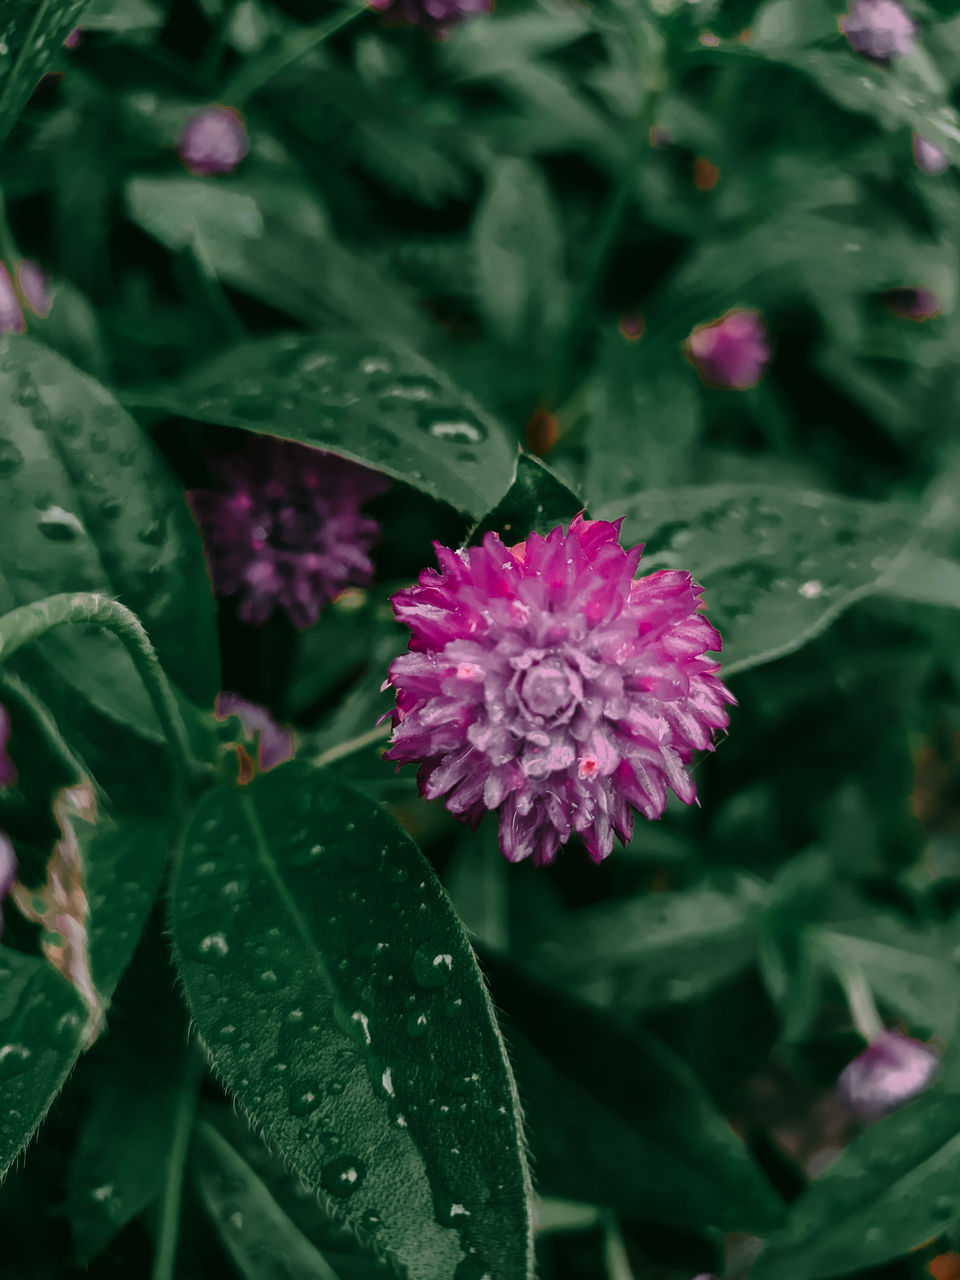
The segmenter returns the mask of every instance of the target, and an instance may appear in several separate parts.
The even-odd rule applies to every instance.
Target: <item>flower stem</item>
[[[303,57],[328,38],[367,11],[366,6],[351,4],[344,7],[343,11],[321,23],[295,31],[282,39],[262,57],[242,66],[224,87],[220,96],[223,102],[239,108],[276,75]]]
[[[123,643],[147,691],[171,750],[172,764],[178,783],[189,791],[202,770],[193,760],[185,726],[169,683],[146,631],[134,613],[116,601],[99,594],[67,593],[50,597],[15,609],[0,617],[0,661],[9,658],[23,645],[56,627],[68,624],[97,626],[112,633]]]
[[[369,730],[353,738],[340,743],[313,757],[311,763],[319,767],[323,767],[335,762],[387,737],[390,732],[390,725],[381,725]]]
[[[885,1028],[876,1008],[870,988],[865,975],[859,965],[851,964],[837,968],[837,976],[844,990],[854,1025],[861,1036],[870,1043],[882,1034]]]
[[[174,1280],[185,1167],[194,1120],[198,1093],[204,1071],[203,1058],[195,1045],[188,1043],[180,1083],[180,1088],[160,1205],[159,1227],[156,1252],[151,1276],[153,1280]]]

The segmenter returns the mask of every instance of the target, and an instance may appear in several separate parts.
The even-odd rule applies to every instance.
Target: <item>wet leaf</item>
[[[86,0],[5,0],[0,15],[0,147],[3,144],[44,72],[54,63],[63,41],[75,25],[85,6]]]
[[[213,793],[199,804],[188,830],[172,903],[176,958],[194,1019],[222,1081],[278,1154],[316,1190],[330,1215],[351,1225],[375,1253],[389,1258],[409,1280],[464,1280],[488,1273],[504,1279],[529,1276],[527,1183],[511,1077],[490,1004],[461,925],[427,863],[389,816],[324,772],[293,762],[257,779],[247,791]]]
[[[486,532],[497,532],[508,546],[521,541],[532,531],[545,535],[558,525],[568,526],[571,520],[584,509],[584,503],[553,471],[538,459],[523,452],[519,457],[516,478],[508,491],[494,509],[486,514],[470,535],[470,542],[478,545]]]
[[[622,544],[646,543],[640,573],[667,568],[687,569],[704,588],[710,619],[723,636],[723,669],[728,676],[788,654],[819,634],[846,608],[873,592],[907,543],[918,519],[906,504],[861,502],[812,490],[800,491],[739,484],[655,490],[602,509],[598,514],[609,519],[626,512]]]
[[[515,468],[515,453],[502,426],[438,369],[408,349],[346,332],[306,336],[280,336],[238,346],[188,375],[177,384],[129,396],[126,402],[223,425],[290,438],[326,449],[379,470],[477,517],[494,504],[509,487]]]

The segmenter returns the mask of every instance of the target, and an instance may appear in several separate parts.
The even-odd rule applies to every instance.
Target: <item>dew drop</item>
[[[40,512],[37,518],[37,526],[42,535],[52,541],[73,541],[84,533],[83,526],[77,516],[61,507],[53,505]]]
[[[412,971],[415,981],[421,986],[427,988],[435,988],[445,985],[449,979],[452,971],[452,957],[449,953],[439,952],[434,948],[420,947],[414,954],[411,964]]]
[[[6,477],[14,474],[22,467],[24,459],[19,449],[10,441],[0,439],[0,477]]]
[[[480,423],[461,417],[433,412],[421,414],[419,425],[434,438],[448,443],[462,445],[479,445],[486,437],[486,430]]]
[[[299,1084],[291,1090],[289,1097],[289,1107],[292,1114],[296,1116],[301,1117],[311,1114],[320,1105],[321,1095],[318,1089],[303,1084]]]
[[[275,971],[271,970],[265,970],[257,977],[257,985],[263,990],[271,990],[276,988],[279,984],[279,978]]]
[[[350,1156],[343,1156],[331,1161],[324,1165],[321,1171],[321,1181],[324,1188],[328,1193],[339,1198],[347,1198],[357,1190],[363,1179],[365,1171],[362,1161]]]
[[[0,1078],[7,1078],[17,1075],[26,1070],[31,1054],[30,1049],[21,1044],[12,1043],[0,1046]]]

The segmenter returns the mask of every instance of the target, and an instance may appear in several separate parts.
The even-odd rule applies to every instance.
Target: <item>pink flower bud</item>
[[[731,389],[747,389],[758,382],[771,356],[771,351],[762,317],[759,312],[751,310],[735,310],[713,323],[696,327],[687,340],[688,356],[704,380],[710,385]]]
[[[879,1035],[866,1049],[849,1063],[838,1079],[836,1089],[838,1098],[846,1108],[863,1120],[875,1120],[895,1110],[928,1087],[939,1070],[939,1057],[932,1048],[895,1030],[888,1030]]]
[[[179,134],[177,148],[182,162],[192,173],[203,176],[227,174],[233,170],[247,154],[248,146],[246,130],[239,113],[232,108],[218,105],[206,108],[190,117]]]

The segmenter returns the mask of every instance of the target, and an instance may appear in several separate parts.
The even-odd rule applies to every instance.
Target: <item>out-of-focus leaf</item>
[[[937,555],[917,550],[904,553],[884,576],[880,585],[882,593],[897,599],[914,603],[953,608],[960,608],[960,564]]]
[[[162,7],[149,0],[93,0],[83,9],[82,24],[84,31],[101,31],[128,37],[136,33],[148,33],[163,25],[167,17]]]
[[[386,473],[477,517],[505,493],[514,475],[515,454],[503,428],[466,393],[453,385],[441,371],[407,348],[348,332],[313,336],[281,336],[244,344],[215,359],[173,385],[127,396],[129,403],[242,429],[276,435],[324,448]]]
[[[625,545],[643,541],[648,547],[640,569],[688,569],[705,588],[710,618],[723,636],[724,671],[730,675],[790,653],[821,632],[847,607],[872,592],[911,536],[918,519],[906,505],[867,503],[811,490],[801,492],[764,487],[731,485],[666,489],[642,494],[596,513],[610,519],[628,510],[622,536]]]
[[[426,861],[388,815],[323,772],[295,762],[258,778],[246,792],[219,792],[200,802],[189,827],[174,894],[173,923],[177,960],[193,1016],[220,1076],[271,1145],[318,1192],[331,1215],[352,1225],[377,1255],[389,1257],[409,1280],[447,1280],[484,1272],[508,1279],[530,1277],[528,1185],[512,1079],[492,1009],[462,928]]]
[[[4,0],[0,15],[0,147],[4,143],[40,78],[53,62],[63,41],[75,25],[87,0]]]
[[[476,261],[476,278],[481,309],[493,336],[508,344],[542,352],[553,339],[564,313],[566,286],[563,258],[563,233],[556,205],[540,170],[525,160],[504,157],[491,165],[485,195],[478,208],[472,230],[472,246]]]
[[[107,592],[141,617],[169,675],[196,701],[211,704],[219,685],[215,613],[198,533],[178,483],[134,422],[106,390],[47,348],[23,337],[0,339],[0,416],[5,424],[0,444],[0,482],[3,486],[4,534],[0,562],[0,611],[66,590]],[[140,732],[159,732],[155,716],[141,681],[121,643],[109,635],[84,633],[75,628],[55,630],[17,656],[15,666],[31,674],[56,712],[61,704],[57,685],[68,683],[108,716]]]
[[[433,334],[432,324],[396,283],[336,241],[324,210],[311,198],[303,182],[272,177],[260,179],[240,176],[214,180],[175,176],[130,178],[125,192],[131,218],[171,250],[192,249],[217,278],[308,323],[348,320],[370,335],[417,344],[426,342]]]
[[[760,885],[744,880],[731,891],[709,887],[632,898],[583,908],[564,916],[551,936],[542,938],[530,953],[518,952],[530,969],[542,973],[565,990],[573,989],[594,1001],[617,1011],[639,1010],[678,1003],[698,997],[728,979],[755,957],[759,941],[758,927],[764,898]]]
[[[809,1187],[792,1206],[788,1226],[771,1238],[750,1273],[759,1280],[815,1280],[880,1266],[936,1236],[960,1216],[960,1094],[934,1091],[868,1128]]]
[[[533,1157],[542,1193],[607,1206],[629,1217],[734,1230],[764,1231],[783,1219],[783,1205],[687,1066],[657,1039],[625,1028],[618,1020],[529,977],[505,960],[484,955],[484,970],[493,983],[494,998],[507,1017],[506,1030],[530,1133]]]

